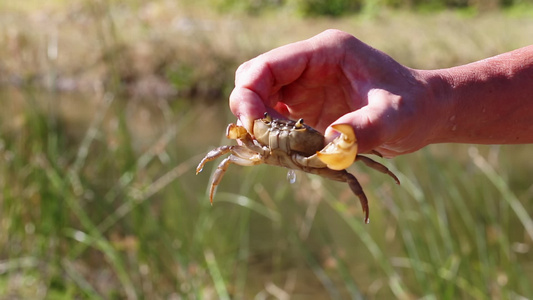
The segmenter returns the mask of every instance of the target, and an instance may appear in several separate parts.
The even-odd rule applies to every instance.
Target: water
[[[294,184],[296,182],[297,176],[295,170],[291,170],[293,169],[287,171],[287,178],[289,182],[289,183]]]

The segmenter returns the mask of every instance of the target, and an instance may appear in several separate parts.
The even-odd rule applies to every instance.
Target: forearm
[[[422,72],[432,87],[436,103],[435,109],[440,109],[445,111],[440,120],[436,117],[435,129],[429,142],[434,143],[450,142],[486,144],[510,144],[533,143],[533,45],[474,63],[447,69]]]

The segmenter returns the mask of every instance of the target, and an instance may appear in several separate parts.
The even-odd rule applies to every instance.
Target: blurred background
[[[409,0],[222,0],[98,0],[0,1],[0,299],[525,299],[533,297],[533,173],[532,146],[433,145],[415,153],[382,162],[397,174],[403,185],[397,186],[389,177],[357,164],[349,168],[361,181],[370,202],[370,224],[364,224],[359,202],[346,185],[299,172],[291,185],[283,168],[230,166],[211,207],[207,195],[210,176],[220,159],[207,165],[202,173],[195,177],[195,167],[209,149],[232,142],[224,139],[225,124],[235,121],[226,104],[238,64],[277,46],[308,38],[330,27],[345,30],[411,68],[445,68],[478,60],[533,43],[533,0]]]

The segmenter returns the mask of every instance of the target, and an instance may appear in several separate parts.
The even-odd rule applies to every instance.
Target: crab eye
[[[264,114],[264,118],[262,119],[265,123],[269,123],[272,122],[272,119],[270,115],[266,112]]]
[[[296,123],[294,127],[297,129],[299,129],[303,128],[303,124],[304,122],[303,118],[300,118]]]

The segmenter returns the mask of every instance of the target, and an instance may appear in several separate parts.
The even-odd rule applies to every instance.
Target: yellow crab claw
[[[245,136],[247,133],[246,129],[244,127],[231,123],[227,126],[226,133],[227,138],[232,139],[239,139]]]
[[[322,162],[326,164],[328,168],[335,170],[342,170],[347,168],[354,162],[357,155],[358,146],[357,145],[357,140],[354,132],[352,126],[345,124],[338,124],[330,126],[341,134],[330,143],[324,147],[321,151],[317,152],[317,156]]]

